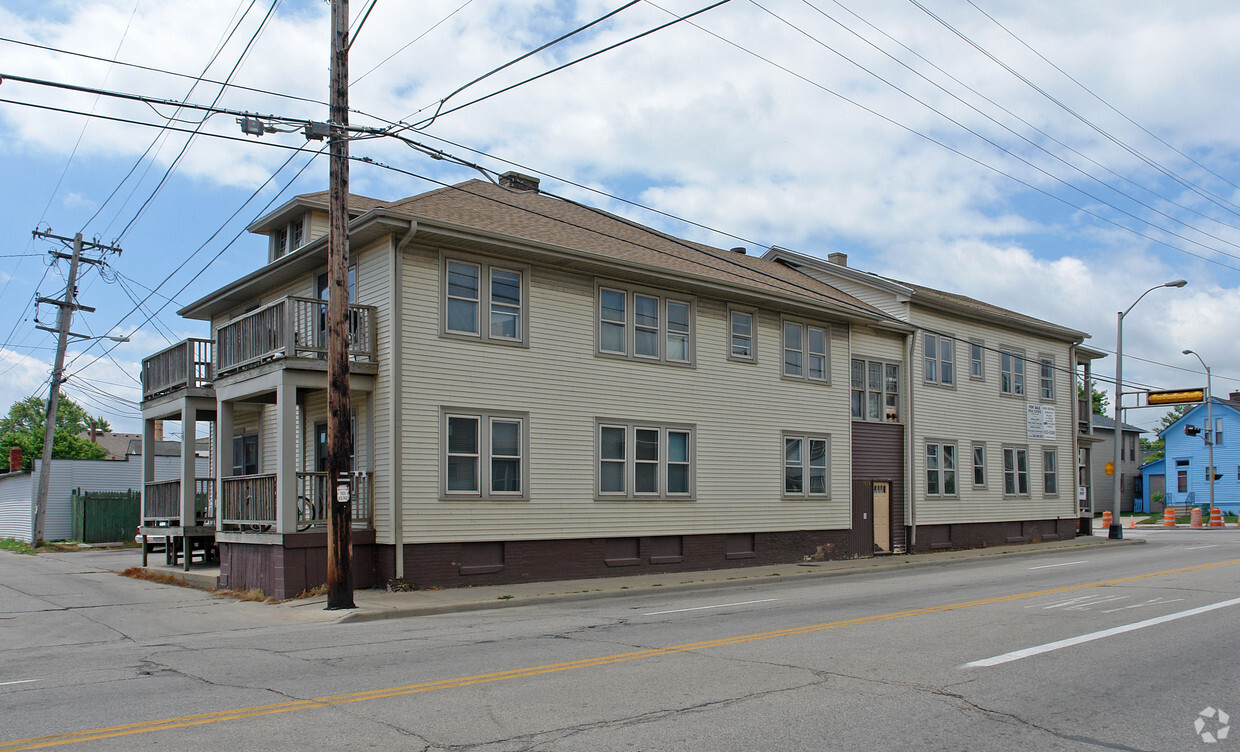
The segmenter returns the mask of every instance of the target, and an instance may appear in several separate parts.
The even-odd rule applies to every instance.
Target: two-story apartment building
[[[394,202],[351,198],[350,347],[353,421],[354,579],[359,586],[399,579],[420,586],[480,584],[630,572],[685,570],[852,556],[941,545],[970,545],[996,538],[1029,540],[1071,533],[1071,474],[1064,476],[1062,494],[1037,480],[1059,481],[1058,458],[1071,468],[1072,431],[1054,433],[1053,408],[1071,403],[1072,332],[1029,319],[1037,334],[995,328],[992,379],[999,384],[999,345],[1051,359],[1051,396],[985,395],[1003,409],[1003,431],[994,431],[964,387],[910,377],[908,363],[923,373],[925,327],[937,314],[959,338],[954,308],[926,304],[924,320],[899,316],[884,296],[808,274],[780,258],[758,258],[682,240],[599,210],[542,194],[534,178],[508,173],[498,185],[475,180]],[[186,511],[196,488],[219,497],[216,530],[223,586],[261,588],[282,598],[323,581],[326,389],[322,275],[326,273],[325,195],[298,196],[250,228],[270,238],[265,266],[188,306],[180,314],[210,322],[211,339],[178,344],[144,362],[144,417],[150,430],[156,419],[214,421],[216,477],[147,486],[145,517],[198,532]],[[965,492],[968,454],[982,441],[985,497]],[[1013,422],[1031,404],[1052,416],[1033,440]],[[933,478],[935,492],[917,500],[905,478]],[[967,411],[974,412],[981,440],[953,429]],[[956,394],[951,405],[921,395]],[[922,423],[920,401],[937,408]]]

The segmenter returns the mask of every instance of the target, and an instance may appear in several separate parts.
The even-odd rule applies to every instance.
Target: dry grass
[[[215,595],[227,597],[242,601],[270,603],[278,603],[277,599],[267,595],[257,588],[247,590],[239,589],[223,589],[207,588],[191,583],[172,574],[144,569],[140,567],[132,567],[120,573],[124,576],[147,581],[201,590]]]
[[[328,591],[328,587],[325,583],[321,585],[303,590],[294,596],[293,599],[304,599],[326,595]]]

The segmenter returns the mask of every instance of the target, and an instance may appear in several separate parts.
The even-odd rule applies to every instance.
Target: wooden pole
[[[348,0],[332,0],[332,50],[330,70],[330,225],[328,271],[328,374],[327,473],[330,512],[328,516],[327,610],[354,608],[351,562],[351,503],[348,470],[350,434],[350,399],[347,328],[348,296],[348,145],[346,128],[348,124]]]

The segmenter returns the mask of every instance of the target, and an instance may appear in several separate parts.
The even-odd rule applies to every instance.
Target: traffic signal
[[[1183,390],[1151,391],[1147,393],[1147,405],[1168,404],[1199,403],[1204,401],[1204,390],[1200,389],[1181,389]]]
[[[1202,429],[1198,427],[1191,425],[1185,425],[1184,431],[1187,436],[1193,437],[1197,436],[1201,433]]]
[[[1106,462],[1104,468],[1106,476],[1114,476],[1114,462]]]

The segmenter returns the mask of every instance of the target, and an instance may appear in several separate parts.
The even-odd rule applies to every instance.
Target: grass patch
[[[163,572],[153,571],[139,567],[132,567],[121,572],[122,576],[146,581],[195,589],[204,590],[204,588],[194,585],[181,578],[171,574]]]
[[[514,596],[510,595],[503,595],[496,598],[499,600],[506,600],[513,599]]]
[[[213,594],[230,597],[239,600],[244,601],[268,603],[275,603],[280,602],[276,599],[267,595],[257,588],[247,590],[237,589],[220,589],[210,590]]]
[[[299,599],[304,599],[326,595],[328,591],[328,587],[325,583],[315,587],[304,589],[293,597],[294,600]]]
[[[7,550],[15,553],[31,555],[35,553],[35,549],[27,542],[13,538],[4,538],[0,540],[0,550]]]

